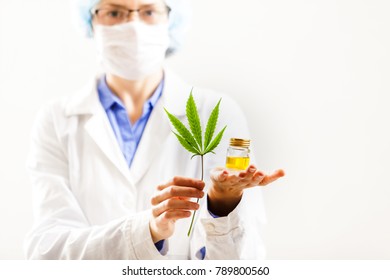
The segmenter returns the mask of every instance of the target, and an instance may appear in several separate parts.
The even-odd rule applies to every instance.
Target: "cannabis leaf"
[[[204,174],[204,167],[203,156],[209,153],[214,153],[214,151],[219,144],[223,136],[226,126],[220,131],[213,140],[213,136],[217,125],[219,114],[219,110],[221,98],[211,113],[207,123],[206,129],[203,138],[202,135],[202,130],[200,118],[194,98],[191,90],[186,106],[186,114],[189,126],[189,129],[175,116],[170,113],[164,108],[165,111],[176,132],[173,132],[182,146],[188,151],[193,154],[192,157],[197,156],[201,156],[201,163],[202,169],[201,180],[203,180]],[[190,236],[196,211],[194,211],[190,227],[187,235]],[[198,198],[197,202],[199,202]]]
[[[202,150],[202,132],[199,115],[198,114],[197,106],[196,106],[192,93],[192,89],[190,95],[190,96],[187,102],[186,109],[186,113],[188,121],[191,131],[199,146],[200,150]]]
[[[207,148],[212,139],[216,126],[219,114],[219,108],[221,100],[220,99],[218,103],[216,106],[213,110],[208,121],[206,128],[205,135],[205,139],[204,146]]]
[[[218,134],[208,147],[206,148],[205,153],[205,154],[208,153],[213,152],[213,151],[219,144],[223,136],[223,134],[227,126],[225,126]]]
[[[175,128],[179,134],[175,133],[175,134],[180,142],[180,143],[185,142],[187,143],[183,145],[182,146],[191,152],[195,154],[199,154],[200,151],[196,141],[189,130],[185,127],[185,126],[178,118],[171,114],[165,109],[164,109],[166,112],[170,121]]]
[[[206,129],[203,138],[202,135],[202,129],[199,115],[195,101],[191,89],[191,92],[186,105],[186,114],[189,125],[189,129],[175,116],[166,109],[164,109],[171,123],[176,131],[174,133],[179,141],[185,149],[193,154],[193,156],[203,156],[213,151],[219,144],[223,136],[226,126],[218,133],[216,137],[212,140],[217,125],[219,114],[219,110],[221,98],[211,113],[207,123]]]

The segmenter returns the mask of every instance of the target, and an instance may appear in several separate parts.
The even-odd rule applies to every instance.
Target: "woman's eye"
[[[151,9],[149,10],[144,10],[143,13],[145,16],[153,16],[155,12],[155,11]]]
[[[110,11],[106,14],[110,17],[113,18],[119,18],[123,17],[123,12],[116,10],[112,10],[114,11]]]

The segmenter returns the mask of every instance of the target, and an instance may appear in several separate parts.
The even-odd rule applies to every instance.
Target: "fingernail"
[[[248,170],[253,173],[253,172],[257,171],[255,170],[257,169],[252,167]]]

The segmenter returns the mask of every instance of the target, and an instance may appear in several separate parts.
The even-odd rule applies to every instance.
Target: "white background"
[[[390,259],[390,99],[390,2],[385,0],[275,0],[271,1],[257,0],[193,0],[194,13],[193,24],[184,49],[169,62],[172,68],[192,84],[226,92],[235,98],[246,112],[251,129],[260,167],[268,172],[283,167],[287,176],[264,190],[269,223],[264,234],[269,259]],[[24,165],[28,146],[29,133],[34,116],[43,102],[68,94],[82,86],[94,74],[95,60],[93,43],[79,37],[70,23],[69,1],[59,0],[24,0],[14,1],[0,0],[0,155],[0,259],[23,259],[22,244],[23,237],[32,224],[30,187]]]

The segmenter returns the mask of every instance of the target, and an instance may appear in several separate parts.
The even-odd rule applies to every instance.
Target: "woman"
[[[258,186],[268,184],[284,175],[282,169],[268,176],[252,165],[238,176],[216,166],[223,165],[227,140],[231,137],[249,137],[243,114],[230,98],[222,96],[219,124],[229,126],[215,155],[205,157],[206,183],[199,180],[200,162],[194,159],[178,144],[163,109],[166,108],[181,119],[185,118],[185,104],[191,88],[162,66],[166,53],[174,52],[178,44],[177,35],[180,35],[180,18],[185,1],[141,0],[78,0],[80,15],[88,34],[96,41],[103,72],[85,88],[69,98],[52,103],[40,112],[33,130],[31,151],[28,162],[33,188],[35,226],[26,238],[26,254],[28,258],[41,259],[246,259],[263,258],[265,253],[260,236],[260,226],[264,219],[261,196]],[[194,95],[202,121],[206,119],[221,96],[209,91],[194,89]],[[199,210],[198,221],[190,238],[186,236],[192,210]],[[194,201],[201,197],[202,207]]]

